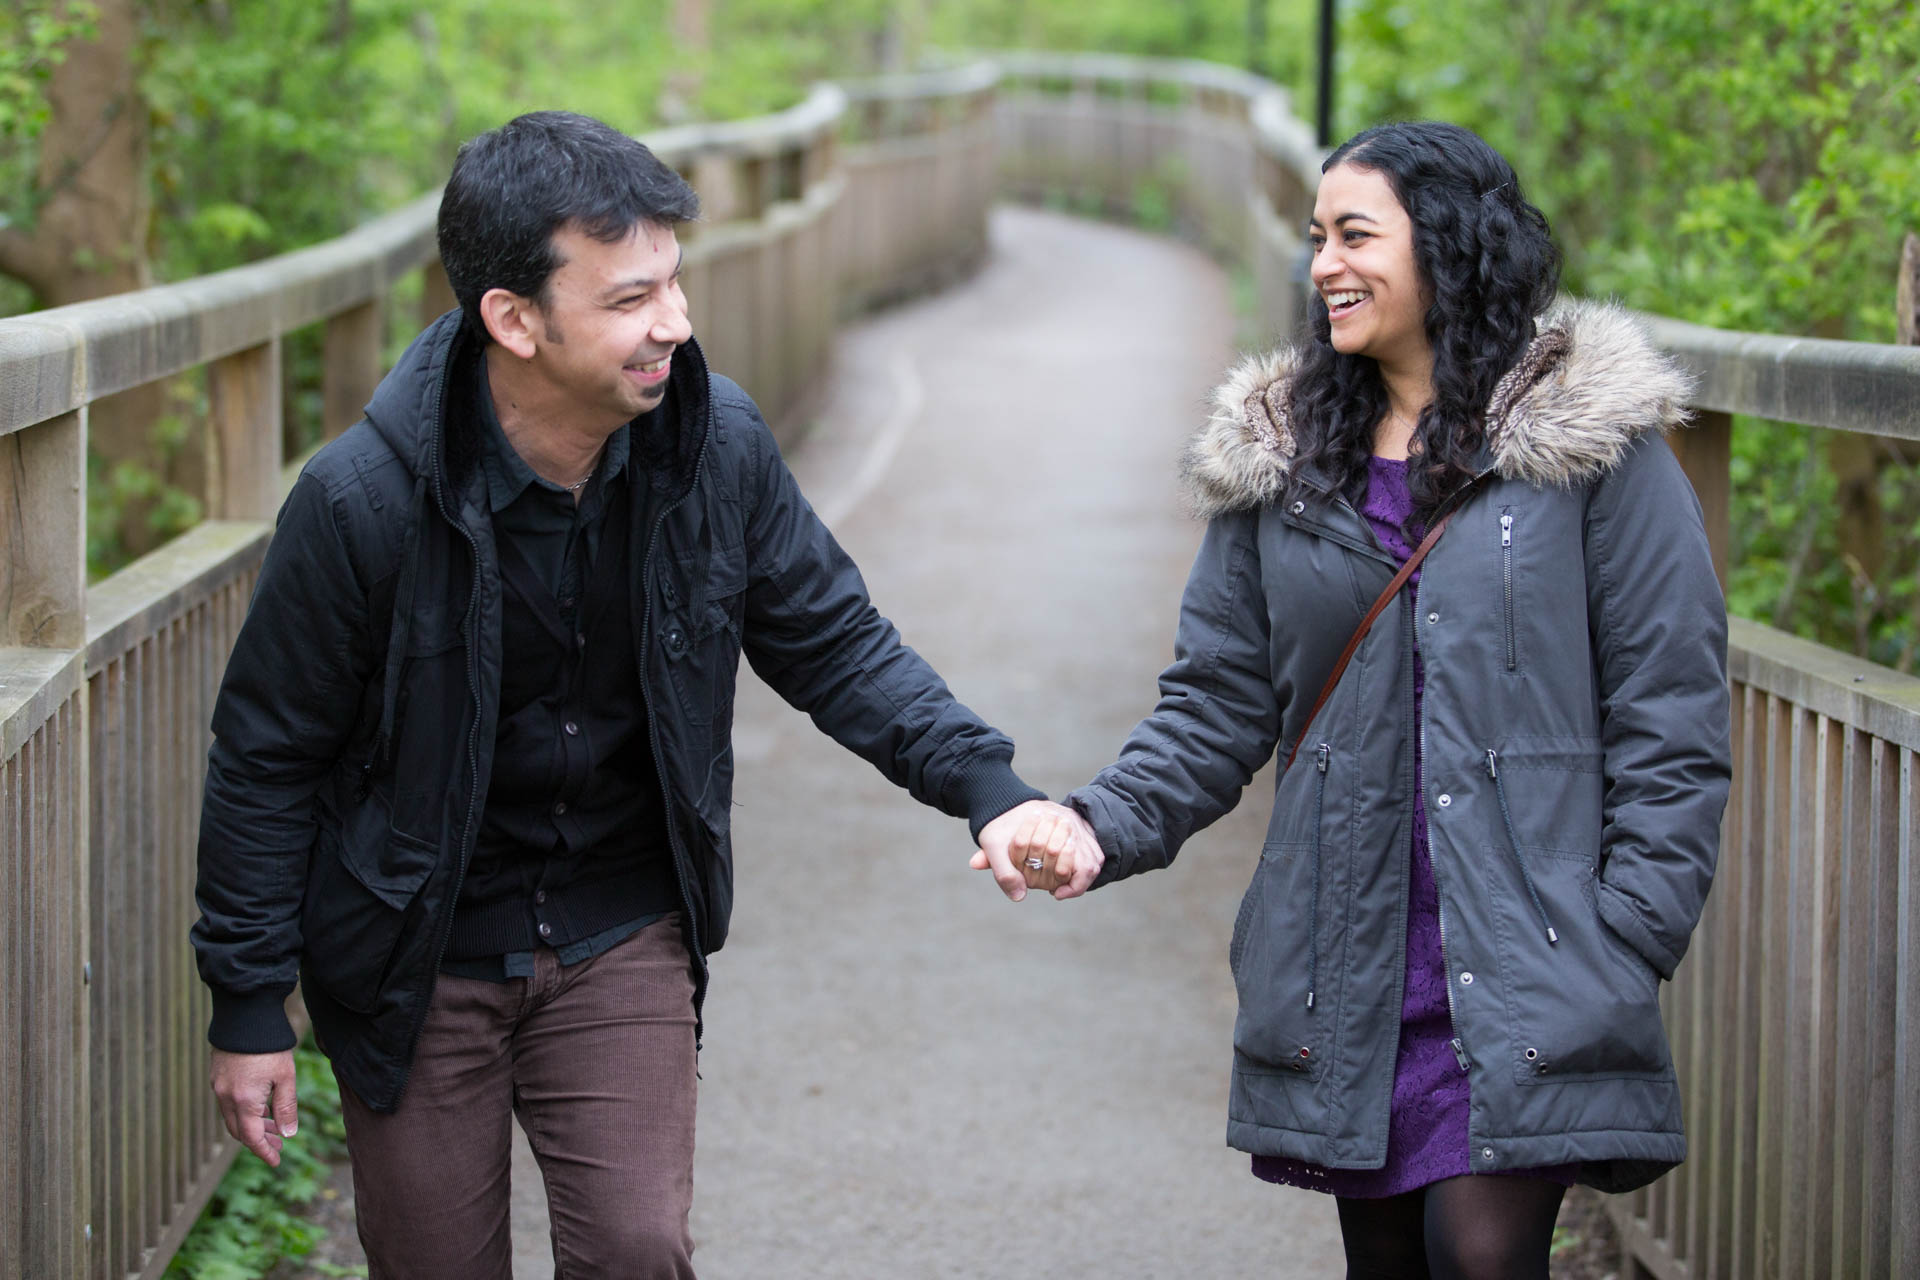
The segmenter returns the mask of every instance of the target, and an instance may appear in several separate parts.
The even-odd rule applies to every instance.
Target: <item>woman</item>
[[[1729,771],[1724,609],[1695,497],[1661,434],[1682,423],[1688,383],[1622,312],[1579,304],[1554,308],[1558,254],[1507,162],[1467,129],[1423,122],[1376,127],[1343,144],[1325,163],[1312,224],[1312,339],[1235,370],[1185,459],[1186,483],[1208,529],[1183,600],[1175,661],[1161,676],[1162,697],[1113,765],[1013,842],[1020,863],[1058,859],[1059,897],[1169,863],[1186,838],[1224,814],[1277,747],[1283,762],[1264,848],[1229,949],[1239,995],[1228,1136],[1263,1178],[1335,1194],[1352,1277],[1542,1276],[1563,1189],[1576,1180],[1614,1191],[1641,1185],[1684,1158],[1679,1096],[1655,998],[1685,951],[1712,877]],[[1366,610],[1443,517],[1447,526],[1308,722],[1315,699]]]

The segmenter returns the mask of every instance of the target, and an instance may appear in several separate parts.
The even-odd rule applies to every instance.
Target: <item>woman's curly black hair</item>
[[[1411,220],[1414,260],[1429,302],[1423,325],[1433,353],[1433,398],[1420,415],[1414,437],[1409,478],[1417,520],[1424,523],[1471,479],[1492,392],[1535,336],[1535,320],[1556,297],[1560,260],[1543,213],[1526,201],[1510,164],[1468,128],[1437,122],[1408,122],[1372,127],[1342,144],[1322,163],[1323,174],[1343,163],[1384,175]],[[1365,475],[1376,425],[1389,410],[1386,389],[1374,359],[1334,350],[1326,301],[1316,293],[1310,305],[1310,335],[1291,386],[1290,410],[1298,448],[1294,475],[1314,462],[1350,493]]]

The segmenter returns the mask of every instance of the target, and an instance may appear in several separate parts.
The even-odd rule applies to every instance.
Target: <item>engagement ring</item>
[[[1029,857],[1025,860],[1024,865],[1027,869],[1037,871],[1042,869],[1044,865],[1043,859],[1039,857]]]

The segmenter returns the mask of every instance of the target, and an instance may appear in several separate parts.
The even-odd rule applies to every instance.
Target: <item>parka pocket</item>
[[[1549,1084],[1573,1078],[1662,1078],[1673,1071],[1658,1003],[1658,975],[1597,915],[1592,860],[1551,849],[1527,848],[1539,897],[1555,924],[1557,941],[1546,940],[1533,905],[1519,887],[1495,877],[1491,883],[1511,1039],[1512,1070],[1516,1081],[1523,1084]],[[1505,850],[1487,849],[1489,859],[1504,858]]]
[[[1279,1073],[1306,1080],[1320,1076],[1325,1023],[1306,1002],[1311,983],[1306,922],[1311,891],[1310,845],[1305,842],[1271,842],[1265,847],[1237,916],[1229,957],[1239,998],[1233,1045],[1242,1071]]]
[[[302,917],[305,974],[341,1004],[354,1012],[371,1013],[388,982],[393,955],[406,930],[420,924],[416,899],[439,859],[436,845],[396,831],[389,831],[384,847],[371,851],[347,848],[335,833],[323,833],[312,850]]]

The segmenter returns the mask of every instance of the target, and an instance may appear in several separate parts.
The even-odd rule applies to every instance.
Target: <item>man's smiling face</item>
[[[534,364],[548,382],[584,411],[604,410],[610,427],[657,408],[664,398],[674,351],[691,336],[687,302],[680,284],[681,250],[673,229],[642,222],[617,242],[603,242],[572,226],[563,226],[552,239],[560,264],[548,279],[544,298],[538,301]]]

